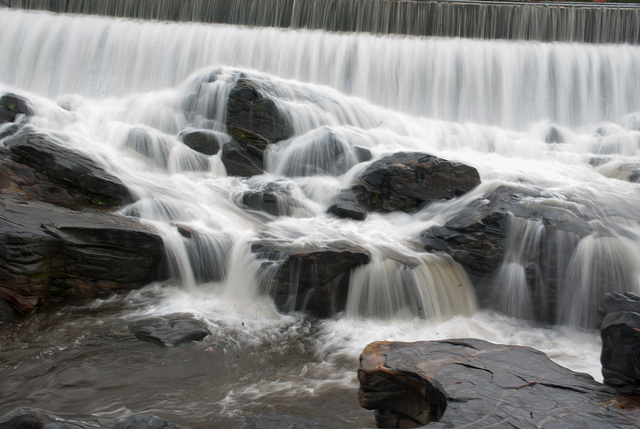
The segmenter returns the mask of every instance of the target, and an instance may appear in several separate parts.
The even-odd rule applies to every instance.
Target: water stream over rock
[[[11,92],[29,101],[32,111],[8,115],[0,127],[1,156],[47,177],[47,187],[66,186],[65,177],[31,159],[24,141],[43,140],[89,159],[127,188],[131,198],[110,212],[155,232],[165,244],[164,271],[146,287],[120,296],[48,306],[35,315],[0,325],[0,414],[24,404],[62,413],[87,413],[119,418],[135,413],[152,412],[186,427],[241,427],[248,419],[271,412],[304,416],[328,427],[372,427],[374,418],[357,404],[357,359],[365,345],[376,340],[408,341],[453,338],[478,338],[498,343],[527,345],[543,351],[558,363],[601,380],[596,306],[606,291],[640,293],[640,48],[632,44],[597,44],[340,33],[306,29],[154,21],[59,14],[0,8],[0,95]],[[187,315],[202,322],[212,334],[200,342],[164,348],[136,338],[133,326],[150,318],[163,323]],[[81,245],[78,254],[95,262],[90,234],[73,228],[71,216],[65,222],[41,220],[45,236]],[[57,279],[48,296],[73,289],[79,281],[41,270],[39,279]],[[97,197],[85,175],[87,195],[65,200],[64,209],[80,200],[109,211],[104,197]],[[62,197],[37,189],[21,190],[59,208]],[[12,203],[18,181],[0,181],[4,206]],[[103,272],[93,288],[117,288]],[[8,263],[1,268],[17,277],[21,270]],[[3,112],[19,108],[7,97]],[[112,248],[123,238],[105,237]],[[424,192],[437,184],[445,191]]]

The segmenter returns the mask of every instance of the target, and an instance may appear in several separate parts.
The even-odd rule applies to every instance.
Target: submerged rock
[[[44,176],[53,182],[73,192],[80,192],[95,204],[109,207],[122,205],[133,201],[133,196],[125,185],[116,177],[108,173],[93,160],[56,142],[50,137],[38,132],[32,127],[28,126],[6,140],[5,145],[9,150],[11,159],[16,162],[28,166],[36,173]]]
[[[264,286],[267,293],[273,297],[276,304],[282,311],[305,311],[320,317],[329,317],[344,309],[348,292],[349,279],[351,270],[360,265],[369,263],[371,257],[369,252],[365,249],[342,242],[314,247],[300,247],[281,242],[264,240],[253,245],[252,250],[262,262]]]
[[[136,336],[140,340],[154,343],[166,347],[176,347],[179,345],[191,342],[195,342],[203,340],[207,336],[212,334],[205,323],[186,315],[171,315],[169,316],[161,317],[137,321],[129,327],[130,332]]]
[[[13,307],[22,313],[27,313],[48,302],[80,298],[97,298],[143,286],[150,282],[166,278],[167,271],[163,241],[150,227],[121,216],[99,212],[84,212],[67,209],[42,202],[29,201],[5,196],[0,202],[0,264],[0,296],[10,302]]]
[[[380,211],[384,212],[397,211],[414,212],[427,203],[443,199],[450,199],[465,194],[480,183],[480,178],[476,169],[466,165],[453,162],[423,153],[399,152],[385,157],[373,163],[360,175],[356,181],[359,202],[370,211]]]
[[[544,353],[528,347],[500,345],[474,339],[460,339],[411,343],[391,342],[376,342],[368,345],[361,355],[358,376],[360,382],[359,399],[364,408],[376,410],[377,427],[404,428],[428,426],[438,428],[469,427],[479,428],[496,427],[570,427],[609,428],[632,427],[640,420],[640,411],[624,398],[617,395],[585,374],[573,372],[552,362]]]
[[[29,428],[48,429],[163,429],[178,429],[178,427],[172,423],[152,414],[143,414],[135,415],[122,419],[110,419],[88,415],[66,415],[64,416],[56,415],[47,411],[34,408],[22,407],[11,412],[0,418],[0,427],[7,429],[25,429]]]
[[[640,395],[640,296],[630,293],[608,293],[598,309],[599,315],[603,318],[600,327],[602,342],[602,348],[601,359],[604,382],[622,393],[634,395]]]

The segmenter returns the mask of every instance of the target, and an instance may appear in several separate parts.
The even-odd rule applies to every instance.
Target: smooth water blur
[[[143,411],[155,412],[185,426],[238,425],[246,418],[272,411],[304,415],[332,427],[372,426],[372,415],[357,406],[357,356],[371,340],[418,340],[471,337],[538,348],[563,365],[599,378],[599,337],[594,330],[596,302],[605,291],[640,291],[640,199],[638,184],[631,180],[640,164],[640,50],[632,45],[551,44],[348,34],[122,20],[0,10],[0,92],[14,91],[27,97],[37,109],[31,124],[91,157],[120,178],[139,199],[119,212],[155,227],[167,246],[172,280],[123,297],[53,310],[1,328],[0,413],[25,403],[59,412],[88,412],[114,416]],[[483,183],[463,197],[431,204],[417,213],[370,214],[363,223],[336,218],[325,213],[335,194],[349,185],[371,161],[356,162],[364,149],[375,159],[396,151],[421,151],[477,167]],[[549,206],[583,219],[580,231],[547,228],[544,219],[511,218],[504,262],[491,279],[497,313],[478,308],[478,298],[465,270],[448,256],[423,252],[418,241],[421,231],[443,224],[504,185],[531,195],[522,202],[534,213]],[[368,250],[374,262],[353,270],[346,310],[329,320],[317,320],[298,314],[280,314],[264,291],[267,275],[250,246],[264,237],[283,241],[293,250],[345,242]],[[265,174],[247,179],[228,177],[219,155],[205,156],[182,145],[179,133],[190,128],[209,128],[228,143],[225,122],[227,96],[239,77],[259,82],[293,121],[294,137],[268,148]],[[127,333],[126,324],[138,318],[186,312],[210,324],[213,335],[201,343],[166,350],[140,342]],[[240,202],[244,192],[275,188],[283,217],[248,209]],[[541,328],[529,323],[538,309],[557,305],[559,327]],[[538,294],[553,282],[557,287],[557,303],[544,305]],[[538,276],[534,291],[527,287],[530,265],[554,267]],[[330,162],[323,145],[328,135],[342,155],[340,162]]]

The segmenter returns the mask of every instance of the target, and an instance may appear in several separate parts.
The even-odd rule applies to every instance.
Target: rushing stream
[[[0,93],[10,91],[27,97],[38,110],[31,123],[102,163],[136,194],[139,201],[121,210],[121,215],[136,217],[156,228],[166,243],[173,270],[170,281],[110,299],[48,309],[15,324],[0,325],[0,415],[24,404],[62,413],[89,413],[112,417],[150,411],[186,427],[241,427],[246,418],[272,412],[301,415],[333,428],[374,426],[373,414],[358,406],[356,369],[362,348],[373,340],[418,340],[471,337],[538,348],[558,363],[601,379],[599,333],[593,329],[597,301],[605,291],[640,291],[640,149],[640,48],[635,45],[552,43],[346,33],[209,24],[144,21],[0,9]],[[313,136],[328,131],[371,151],[374,159],[399,150],[419,151],[471,165],[479,171],[482,184],[465,196],[428,206],[416,213],[370,214],[364,222],[339,219],[325,212],[335,193],[351,184],[366,163],[327,166]],[[505,184],[540,193],[548,201],[586,217],[593,232],[584,238],[547,234],[539,221],[519,220],[512,223],[504,263],[494,278],[499,299],[493,309],[480,308],[473,286],[462,267],[440,253],[426,253],[416,244],[419,233],[464,211],[466,204]],[[343,241],[362,247],[372,254],[372,262],[353,271],[345,311],[323,321],[300,313],[280,313],[261,287],[260,263],[251,252],[251,243],[268,235],[301,247]],[[266,174],[247,179],[227,176],[219,154],[208,157],[205,164],[180,142],[178,134],[189,127],[211,128],[228,142],[225,125],[226,97],[240,73],[267,85],[281,107],[294,117],[294,137],[269,151]],[[555,247],[563,262],[558,278],[557,326],[530,324],[532,310],[521,290],[525,259],[542,243]],[[127,332],[126,324],[145,317],[186,312],[208,323],[213,334],[202,342],[168,349],[141,342]],[[273,183],[285,188],[292,202],[279,217],[246,209],[237,200],[244,191],[263,188]],[[204,233],[210,240],[195,250],[186,245],[176,224]],[[298,156],[332,174],[289,168]],[[392,286],[401,283],[421,300],[414,308]],[[220,282],[201,282],[202,273],[214,266],[225,275]],[[142,155],[131,136],[142,131],[151,142]],[[195,87],[208,103],[190,103]],[[550,130],[564,143],[548,143]]]

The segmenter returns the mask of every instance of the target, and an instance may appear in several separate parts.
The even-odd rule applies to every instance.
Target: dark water
[[[20,406],[33,406],[63,414],[85,413],[118,419],[133,413],[152,412],[186,428],[243,427],[247,418],[273,412],[305,416],[331,428],[374,426],[372,413],[361,408],[358,403],[356,378],[357,359],[350,357],[327,358],[317,354],[318,322],[301,317],[287,317],[269,329],[259,332],[241,321],[238,327],[226,326],[224,321],[209,321],[213,334],[201,342],[167,348],[139,340],[128,331],[127,325],[142,316],[137,312],[157,299],[144,294],[134,293],[128,297],[84,305],[66,306],[48,310],[13,324],[0,325],[0,415]]]

